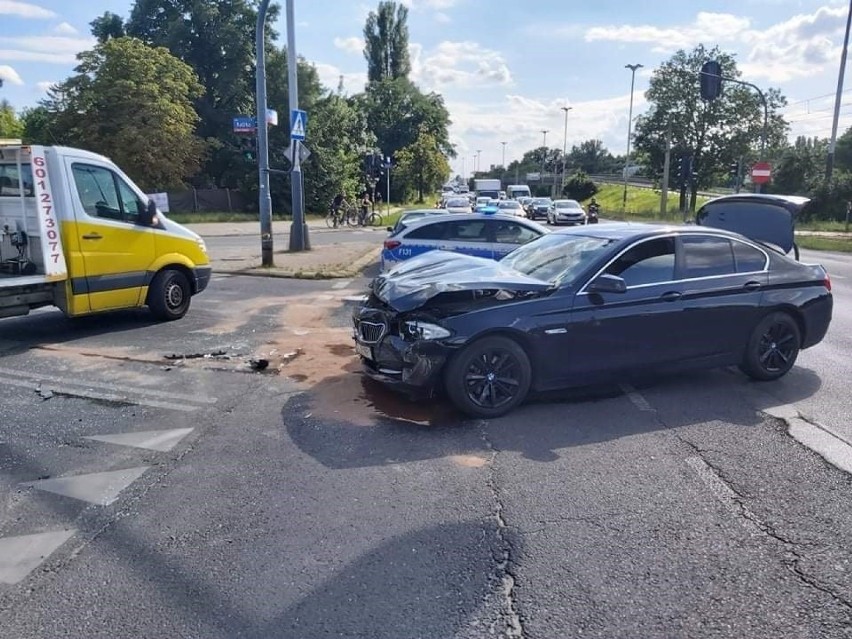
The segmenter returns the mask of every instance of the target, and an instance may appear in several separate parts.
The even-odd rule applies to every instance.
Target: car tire
[[[784,376],[794,365],[801,347],[801,332],[795,319],[785,312],[773,312],[762,319],[752,331],[740,369],[748,376],[759,381],[772,381]]]
[[[149,286],[147,298],[147,304],[152,314],[158,319],[164,321],[172,321],[182,318],[189,309],[192,291],[188,278],[183,272],[175,269],[164,269],[156,274]]]
[[[532,377],[531,363],[524,349],[515,340],[502,336],[490,336],[479,339],[465,347],[450,362],[445,373],[445,387],[451,401],[462,413],[479,418],[493,418],[501,416],[511,411],[525,400],[530,388]]]

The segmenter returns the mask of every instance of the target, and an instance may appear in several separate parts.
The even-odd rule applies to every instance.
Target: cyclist
[[[331,208],[334,218],[334,226],[337,227],[340,220],[341,222],[343,217],[341,211],[348,207],[345,197],[340,191],[333,199],[331,204]]]
[[[368,191],[363,191],[360,203],[359,219],[359,223],[362,227],[366,224],[366,220],[372,203]]]

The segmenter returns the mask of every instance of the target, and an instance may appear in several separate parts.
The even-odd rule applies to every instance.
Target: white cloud
[[[97,42],[92,38],[48,35],[49,36],[40,36],[0,37],[0,46],[15,47],[11,48],[0,49],[0,59],[23,61],[29,61],[62,64],[73,64],[76,60],[76,53],[92,48]]]
[[[364,48],[364,42],[363,38],[353,36],[344,38],[335,37],[333,41],[335,47],[352,54],[359,54],[363,52]]]
[[[0,79],[13,85],[23,85],[23,81],[20,76],[14,68],[8,65],[0,65]]]
[[[62,35],[75,35],[79,32],[76,28],[67,22],[62,22],[53,29],[54,33]]]
[[[438,9],[438,10],[451,8],[456,4],[457,0],[402,0],[402,4],[410,8],[417,9]]]
[[[411,78],[428,89],[439,89],[446,86],[456,85],[464,87],[495,85],[512,85],[512,75],[501,53],[483,47],[477,43],[468,41],[460,42],[445,41],[440,43],[433,49],[425,51],[421,45],[414,43],[409,46],[412,69]]]
[[[567,148],[588,139],[601,139],[613,154],[623,153],[622,144],[626,144],[627,121],[630,95],[626,93],[615,97],[577,102],[567,102],[559,99],[546,101],[533,99],[523,95],[509,94],[502,101],[488,104],[448,100],[447,106],[452,116],[451,135],[460,156],[454,163],[455,170],[461,172],[461,157],[467,155],[466,169],[469,174],[472,169],[472,155],[475,149],[482,149],[480,168],[485,169],[502,161],[502,147],[500,141],[507,141],[506,164],[521,157],[523,153],[542,144],[542,130],[547,130],[547,146],[562,149],[564,138],[565,115],[560,107],[569,106],[567,136]],[[641,91],[637,90],[634,95],[634,117],[644,109],[645,101]]]
[[[38,19],[47,19],[56,17],[56,13],[37,5],[16,0],[0,0],[0,15],[13,15],[21,18]]]
[[[46,93],[49,89],[58,83],[51,81],[40,81],[35,84],[38,91],[42,93]]]
[[[352,94],[362,92],[367,82],[367,76],[365,72],[343,72],[340,68],[330,64],[318,62],[311,63],[316,69],[320,82],[327,88],[335,92],[339,84],[341,76],[343,77],[344,94]]]
[[[452,21],[451,17],[445,12],[437,12],[434,16],[435,21],[441,24],[447,24]]]
[[[699,12],[691,24],[662,27],[653,25],[614,25],[593,27],[586,32],[585,39],[589,42],[599,41],[650,44],[652,52],[665,54],[681,48],[689,49],[699,42],[718,43],[729,48],[739,49],[743,54],[739,68],[748,78],[764,78],[774,82],[784,82],[796,78],[818,74],[826,65],[839,59],[839,48],[834,42],[843,32],[847,8],[823,6],[808,14],[800,14],[766,28],[754,28],[749,18],[727,13]]]

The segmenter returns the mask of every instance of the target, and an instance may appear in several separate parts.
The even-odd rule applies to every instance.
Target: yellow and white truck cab
[[[0,318],[27,314],[31,309],[52,305],[73,317],[105,311],[146,306],[161,320],[179,319],[188,311],[191,296],[205,290],[212,272],[204,241],[195,233],[164,216],[149,199],[109,158],[79,149],[54,146],[25,146],[16,141],[1,141],[0,146]]]

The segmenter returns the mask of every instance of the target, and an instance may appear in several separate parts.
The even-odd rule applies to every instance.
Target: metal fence
[[[240,191],[232,189],[192,189],[168,192],[170,212],[186,213],[193,212],[251,212],[251,205]]]

